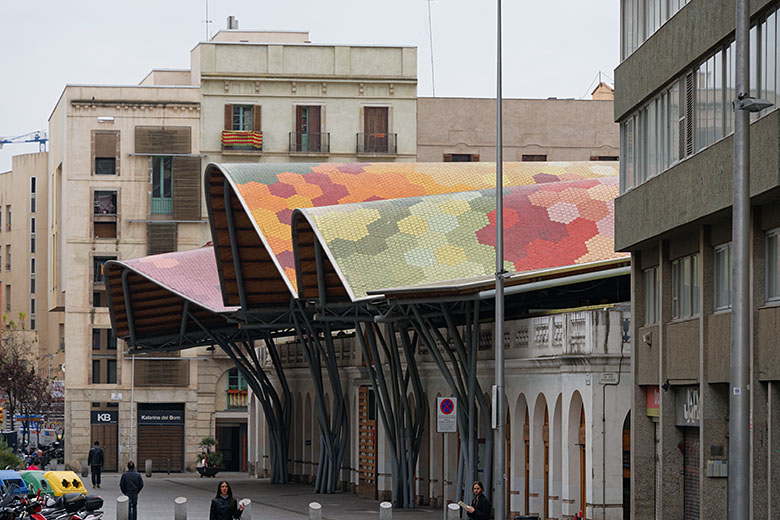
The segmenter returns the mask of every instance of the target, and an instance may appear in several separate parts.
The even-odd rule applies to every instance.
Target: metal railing
[[[356,138],[356,152],[359,154],[397,154],[397,134],[383,133],[357,133]]]
[[[289,132],[289,153],[330,153],[330,144],[329,133],[309,133]]]

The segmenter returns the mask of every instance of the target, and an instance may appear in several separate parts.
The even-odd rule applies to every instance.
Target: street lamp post
[[[496,286],[495,307],[495,331],[494,338],[495,360],[495,389],[493,407],[495,437],[494,489],[495,519],[500,520],[506,519],[505,466],[506,452],[504,406],[504,350],[503,346],[504,314],[504,274],[503,213],[503,164],[502,143],[503,139],[502,128],[502,43],[501,0],[497,0],[497,75],[496,118],[497,122],[496,157],[496,265],[495,282]]]

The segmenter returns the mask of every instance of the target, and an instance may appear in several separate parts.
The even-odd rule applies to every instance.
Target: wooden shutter
[[[148,459],[152,461],[152,472],[167,472],[170,466],[171,471],[180,472],[184,470],[183,446],[184,442],[184,425],[162,425],[140,424],[137,429],[138,461],[144,461]]]
[[[443,161],[444,162],[452,162],[452,154],[444,154]]]
[[[258,132],[262,131],[261,118],[261,106],[256,104],[253,108],[253,123],[252,130]]]
[[[199,220],[201,217],[201,209],[200,170],[201,162],[199,157],[173,157],[173,218],[176,220]]]
[[[117,153],[117,135],[114,131],[110,133],[96,133],[94,143],[94,156],[98,158],[103,158],[116,157]]]
[[[186,126],[177,127],[149,126],[135,126],[135,149],[136,153],[160,154],[187,154],[191,153],[191,128]]]
[[[147,255],[152,255],[176,251],[177,239],[177,225],[174,223],[147,223]]]
[[[233,104],[226,104],[224,112],[224,130],[233,130]]]

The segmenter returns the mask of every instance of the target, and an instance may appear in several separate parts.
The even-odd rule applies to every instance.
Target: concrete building
[[[621,63],[616,70],[615,117],[621,126],[621,194],[616,201],[616,249],[632,253],[634,320],[634,393],[632,409],[632,518],[722,518],[727,511],[731,293],[731,229],[734,113],[730,104],[735,98],[735,11],[733,2],[696,0],[639,2],[635,0],[622,0]],[[775,483],[780,473],[777,399],[779,386],[777,338],[780,313],[780,182],[778,178],[780,112],[773,107],[751,117],[750,214],[750,304],[751,480],[748,484],[752,518],[773,516],[780,506],[780,494]],[[750,94],[777,104],[778,68],[774,60],[780,45],[777,35],[778,1],[760,0],[751,3]]]
[[[48,272],[38,279],[39,307],[49,311],[51,338],[44,341],[46,352],[64,351],[66,397],[66,463],[79,468],[93,440],[100,440],[107,454],[106,470],[118,469],[124,460],[152,458],[155,470],[193,468],[201,437],[215,437],[229,469],[246,470],[246,383],[226,356],[210,350],[171,352],[156,361],[124,355],[125,345],[112,336],[102,271],[104,262],[199,247],[210,240],[202,193],[202,169],[207,161],[253,162],[336,161],[411,161],[416,154],[416,49],[412,47],[313,45],[305,32],[229,31],[219,31],[211,41],[199,43],[191,52],[192,66],[189,70],[153,70],[137,85],[117,86],[66,85],[49,120],[50,149],[45,179],[51,188],[40,193],[50,212],[44,220],[48,238]],[[28,196],[18,197],[16,182],[5,197],[26,201]],[[19,292],[11,301],[29,303]],[[14,291],[24,291],[21,283],[13,283]]]
[[[618,161],[619,127],[613,120],[612,91],[606,84],[600,84],[594,92],[592,100],[554,99],[504,99],[503,104],[504,126],[504,158],[508,161]],[[417,151],[418,160],[424,162],[495,161],[495,99],[459,98],[418,98]]]

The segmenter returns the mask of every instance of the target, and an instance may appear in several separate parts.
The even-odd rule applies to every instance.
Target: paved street
[[[208,520],[210,500],[215,496],[217,483],[222,479],[229,481],[237,499],[248,498],[252,500],[252,519],[299,520],[308,518],[308,504],[313,501],[322,503],[322,518],[326,520],[351,520],[371,518],[378,518],[379,502],[362,499],[353,494],[343,493],[328,495],[317,495],[312,492],[312,486],[303,484],[273,485],[266,479],[251,479],[240,473],[221,473],[212,479],[201,478],[196,474],[156,475],[151,478],[144,478],[145,486],[139,498],[139,520],[173,520],[175,498],[181,496],[188,498],[188,520]],[[83,479],[89,491],[104,498],[105,520],[116,519],[116,498],[122,495],[119,489],[119,474],[103,474],[101,489],[93,490],[89,478]],[[394,510],[393,517],[405,520],[433,520],[441,518],[442,511],[428,508],[420,508],[413,510]]]

